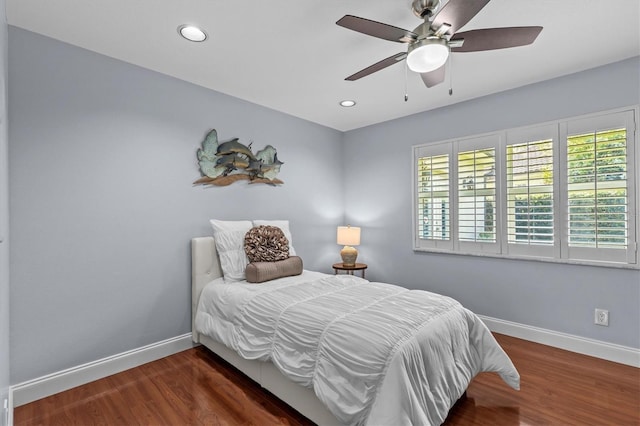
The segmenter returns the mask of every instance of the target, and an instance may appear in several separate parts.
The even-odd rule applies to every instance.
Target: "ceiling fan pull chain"
[[[452,83],[453,77],[452,79],[453,74],[452,61],[451,55],[449,55],[448,60],[449,64],[448,65],[449,71],[448,69],[449,81],[449,96],[452,96],[453,92]]]
[[[405,92],[404,97],[404,101],[407,102],[408,100],[407,78],[408,70],[408,66],[405,60],[405,67],[404,80]]]

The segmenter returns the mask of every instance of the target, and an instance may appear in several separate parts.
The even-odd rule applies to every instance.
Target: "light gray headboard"
[[[192,268],[192,340],[197,343],[199,342],[198,334],[195,330],[195,315],[200,295],[203,289],[208,283],[217,278],[222,277],[222,272],[213,237],[196,237],[191,240]]]

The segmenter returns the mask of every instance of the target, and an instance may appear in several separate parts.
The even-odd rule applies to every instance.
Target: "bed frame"
[[[313,390],[300,386],[281,374],[279,370],[271,363],[244,359],[226,346],[206,336],[196,332],[194,321],[200,295],[206,284],[223,275],[221,269],[213,237],[196,237],[191,240],[192,262],[192,338],[195,343],[200,343],[232,365],[280,399],[314,422],[319,425],[336,425],[341,424],[316,396]]]

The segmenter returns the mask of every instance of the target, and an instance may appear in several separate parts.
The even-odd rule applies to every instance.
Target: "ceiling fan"
[[[375,37],[391,41],[409,44],[407,52],[397,53],[349,76],[345,80],[354,81],[406,59],[408,68],[420,74],[426,87],[432,87],[444,81],[445,73],[445,64],[451,52],[472,52],[499,49],[527,45],[533,43],[543,28],[539,26],[493,28],[456,32],[468,23],[490,0],[450,0],[436,13],[441,0],[413,0],[412,5],[413,14],[425,21],[412,31],[351,15],[346,15],[335,23],[340,26]]]

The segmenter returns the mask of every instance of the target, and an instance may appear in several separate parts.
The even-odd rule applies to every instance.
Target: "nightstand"
[[[365,276],[365,271],[369,265],[362,263],[357,263],[353,266],[346,266],[341,263],[336,263],[332,265],[334,270],[334,274],[338,274],[338,271],[344,271],[350,275],[354,275],[354,271],[361,271],[361,276],[364,280]]]

